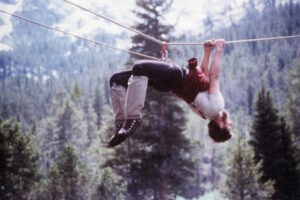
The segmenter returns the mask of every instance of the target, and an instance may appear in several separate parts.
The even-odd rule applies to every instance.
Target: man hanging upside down
[[[142,110],[146,95],[147,86],[151,86],[160,91],[171,91],[177,96],[185,101],[193,111],[203,118],[211,120],[208,124],[209,136],[216,142],[223,142],[231,138],[232,124],[228,112],[224,109],[225,103],[220,90],[219,81],[221,62],[225,42],[222,38],[214,41],[206,41],[204,44],[204,50],[201,65],[197,67],[197,58],[190,58],[188,62],[188,67],[180,67],[168,61],[138,60],[134,63],[132,70],[125,71],[113,74],[110,80],[110,93],[116,128],[115,133],[111,138],[108,146],[113,147],[121,143],[128,137],[133,134],[136,129],[142,122]],[[208,69],[210,56],[214,49],[213,59]]]

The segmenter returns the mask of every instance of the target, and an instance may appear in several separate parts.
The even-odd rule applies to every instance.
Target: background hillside
[[[287,124],[296,160],[299,160],[300,124],[298,120],[300,115],[300,57],[299,38],[286,40],[277,40],[232,44],[226,45],[222,66],[221,89],[226,100],[226,107],[230,110],[234,123],[235,138],[223,144],[215,144],[207,136],[206,123],[190,112],[185,104],[175,99],[163,96],[157,100],[158,93],[148,92],[149,102],[174,102],[174,107],[167,109],[163,112],[168,113],[170,109],[183,118],[175,122],[176,118],[167,118],[155,115],[155,111],[147,107],[149,114],[143,132],[148,137],[132,138],[130,143],[116,149],[106,149],[107,138],[113,133],[113,122],[110,104],[108,81],[112,73],[129,68],[132,61],[138,58],[123,52],[88,43],[9,16],[0,11],[0,48],[0,102],[1,134],[5,135],[7,124],[19,123],[19,130],[10,131],[29,138],[28,153],[19,153],[13,154],[21,160],[32,160],[36,165],[25,169],[34,171],[28,177],[32,178],[31,187],[27,188],[21,184],[16,189],[12,186],[17,184],[9,174],[15,174],[1,163],[2,176],[5,183],[0,195],[4,199],[47,199],[50,195],[52,199],[135,199],[143,197],[147,199],[164,199],[158,193],[166,193],[169,199],[221,199],[238,199],[229,195],[226,182],[232,162],[233,151],[243,144],[238,138],[242,137],[247,142],[253,140],[253,124],[261,108],[257,105],[259,93],[266,89],[270,95],[270,103]],[[242,3],[236,2],[207,13],[199,27],[180,28],[185,17],[185,13],[172,14],[179,0],[174,0],[168,12],[162,11],[159,15],[159,24],[172,27],[165,38],[170,41],[199,42],[209,39],[218,38],[233,40],[259,38],[300,34],[300,2],[291,0],[284,1],[268,0],[261,1],[251,0]],[[89,15],[63,2],[56,0],[49,3],[32,0],[5,0],[0,2],[0,8],[53,27],[81,35],[85,38],[143,52],[134,41],[135,35],[127,31],[118,29],[96,17],[80,17]],[[151,175],[143,180],[138,179],[141,175],[127,173],[132,163],[127,163],[126,159],[128,155],[150,165],[151,156],[156,147],[148,141],[161,141],[161,137],[150,138],[156,127],[147,127],[147,121],[166,121],[166,134],[178,132],[175,149],[179,151],[184,151],[181,165],[188,170],[176,168],[184,174],[168,178],[166,189],[152,189],[156,183]],[[181,66],[185,66],[188,58],[196,56],[200,61],[202,52],[202,46],[169,46],[170,57]],[[134,8],[121,14],[126,16],[127,12],[132,26],[143,24],[143,18],[138,18],[135,13],[150,11],[145,8],[149,5],[163,6],[152,0],[133,2]],[[98,3],[89,2],[90,6],[99,13],[114,18],[109,7],[103,7]],[[177,171],[169,166],[177,164],[167,159],[167,163],[156,169],[161,176],[164,170]],[[8,155],[9,146],[2,145],[1,156]],[[1,142],[10,141],[23,141],[23,139],[5,139],[1,135]],[[150,54],[159,56],[159,47],[155,47]],[[135,140],[146,146],[141,147],[133,146]],[[150,30],[149,34],[155,35],[155,30]],[[74,196],[62,196],[72,192]],[[272,191],[271,186],[264,191]],[[25,155],[38,155],[29,158]],[[275,192],[279,190],[275,183]],[[148,153],[141,151],[150,149]],[[121,156],[126,160],[118,160]],[[298,176],[300,167],[298,162]]]

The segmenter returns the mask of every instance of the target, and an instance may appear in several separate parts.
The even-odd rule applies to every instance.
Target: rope
[[[106,20],[122,27],[138,34],[145,38],[150,40],[160,45],[202,45],[205,43],[203,42],[172,42],[166,43],[162,41],[158,40],[143,33],[134,29],[124,25],[109,18],[99,14],[95,12],[81,6],[68,0],[63,0],[63,1],[81,9],[94,15],[104,19]],[[225,41],[226,44],[231,44],[240,43],[251,42],[264,41],[268,40],[287,39],[296,38],[300,37],[300,35],[293,35],[291,36],[284,36],[270,37],[251,39],[243,39],[239,40]]]
[[[285,39],[300,38],[300,35],[294,35],[290,36],[284,36],[268,37],[252,39],[245,39],[237,40],[225,41],[226,44],[234,44],[239,43],[252,42],[263,41],[272,40]],[[202,45],[205,43],[203,42],[169,42],[171,43],[167,43],[167,45]]]
[[[38,25],[47,29],[48,29],[65,34],[66,35],[74,37],[78,39],[82,40],[99,45],[100,45],[113,49],[122,51],[133,54],[139,56],[147,58],[157,60],[161,60],[158,58],[154,57],[143,54],[128,50],[116,47],[102,42],[98,42],[90,39],[85,38],[81,36],[76,35],[62,30],[45,25],[33,20],[28,19],[21,16],[4,11],[0,9],[0,12],[2,12],[9,15],[20,19],[34,24]]]
[[[99,42],[76,35],[62,30],[45,25],[33,20],[28,19],[21,16],[4,11],[0,9],[0,12],[7,14],[25,21],[41,26],[45,28],[53,30],[64,34],[70,36],[92,43],[99,45],[100,45],[113,49],[122,51],[139,56],[151,59],[157,60],[161,60],[161,59],[143,54],[139,53],[133,51],[120,48],[101,42]],[[168,43],[162,42],[145,34],[126,26],[98,14],[88,10],[78,5],[68,1],[69,0],[62,0],[86,11],[96,15],[109,21],[123,27],[136,33],[152,41],[161,45],[202,45],[205,43],[203,42],[170,42]],[[292,35],[290,36],[286,36],[268,37],[252,39],[245,39],[237,40],[225,41],[226,44],[232,44],[250,42],[264,41],[271,40],[285,39],[300,38],[300,35]]]
[[[293,35],[289,36],[285,36],[269,37],[262,38],[250,39],[246,39],[238,40],[228,41],[224,43],[232,44],[237,43],[252,42],[263,41],[272,40],[285,39],[300,38],[300,35]]]
[[[148,39],[160,45],[164,44],[163,43],[163,42],[159,40],[149,36],[139,31],[124,25],[109,18],[99,14],[93,11],[89,10],[88,9],[81,6],[75,3],[71,2],[67,0],[62,0],[65,1],[67,3],[68,3],[83,10],[92,14],[96,16],[104,19],[108,21],[124,28],[136,33],[140,35],[146,39]]]

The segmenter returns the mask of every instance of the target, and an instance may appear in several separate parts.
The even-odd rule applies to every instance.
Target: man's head
[[[232,136],[231,132],[232,130],[232,122],[227,111],[226,110],[222,110],[219,114],[219,116],[215,119],[210,121],[208,125],[209,135],[215,142],[224,142],[231,138]]]

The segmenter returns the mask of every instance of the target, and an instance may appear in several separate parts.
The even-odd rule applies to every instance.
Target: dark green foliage
[[[55,162],[58,156],[57,152],[61,152],[65,145],[66,144],[72,144],[81,157],[86,153],[87,145],[90,141],[88,139],[88,133],[89,137],[93,137],[96,133],[96,129],[92,129],[89,125],[89,121],[85,120],[86,115],[92,114],[87,112],[83,113],[83,110],[77,108],[74,102],[70,98],[68,94],[64,92],[58,92],[55,96],[49,110],[52,110],[51,114],[48,118],[44,118],[40,123],[39,128],[40,139],[39,142],[41,147],[45,153],[42,158],[44,166],[47,170],[51,164]]]
[[[143,128],[134,139],[131,144],[130,154],[131,162],[131,178],[133,178],[132,184],[129,185],[129,192],[133,193],[136,196],[138,196],[138,190],[142,194],[152,190],[152,194],[154,198],[163,199],[163,195],[166,195],[166,197],[172,199],[178,195],[187,195],[184,191],[184,186],[193,178],[195,171],[195,164],[192,159],[190,152],[192,148],[189,140],[182,134],[185,122],[184,114],[180,107],[174,103],[170,97],[165,94],[163,96],[156,93],[157,97],[160,96],[160,99],[152,99],[148,98],[147,104],[156,107],[145,109],[145,113]],[[170,111],[166,111],[167,107]]]
[[[137,8],[141,8],[142,10],[136,9],[135,13],[137,17],[143,21],[137,23],[134,27],[135,29],[140,31],[143,33],[161,41],[168,41],[170,37],[169,34],[173,27],[169,25],[162,24],[163,19],[163,15],[169,10],[173,0],[162,1],[152,0],[137,0],[136,3]],[[134,45],[131,50],[156,57],[161,57],[161,46],[145,38],[140,35],[134,35],[132,38],[132,42]],[[134,55],[133,58],[137,58]]]
[[[64,149],[65,142],[70,142],[81,162],[86,163],[93,180],[88,183],[92,191],[106,179],[105,191],[112,191],[116,171],[117,183],[120,187],[121,195],[115,198],[129,198],[128,191],[124,191],[122,180],[128,184],[133,199],[153,197],[159,199],[168,193],[170,199],[180,195],[189,198],[196,197],[218,187],[224,171],[225,150],[214,144],[207,143],[203,137],[205,130],[198,131],[186,126],[186,120],[181,108],[169,94],[158,93],[150,89],[148,93],[144,121],[136,137],[116,149],[114,153],[98,142],[98,129],[101,129],[101,138],[105,144],[114,131],[111,110],[106,108],[109,101],[108,78],[112,73],[124,68],[123,64],[128,58],[128,54],[64,37],[54,32],[18,19],[11,18],[13,29],[9,35],[1,39],[1,43],[11,45],[12,51],[0,51],[0,114],[5,120],[14,117],[20,124],[19,132],[33,133],[34,142],[39,144],[42,164],[41,176],[36,184],[24,184],[22,195],[28,196],[31,185],[37,186],[31,191],[30,199],[49,199],[45,189],[55,195],[51,198],[56,200],[61,193],[61,178],[57,165],[60,150]],[[265,83],[274,95],[273,100],[280,112],[287,113],[286,105],[290,113],[288,122],[299,142],[299,60],[300,51],[298,39],[290,39],[226,45],[221,76],[221,84],[227,107],[235,118],[234,124],[243,124],[241,128],[248,132],[249,115],[254,113],[254,95],[258,92],[261,79],[265,79]],[[135,28],[160,40],[167,41],[188,41],[192,42],[221,37],[230,40],[299,34],[300,28],[300,9],[299,2],[290,0],[281,4],[276,0],[261,1],[251,0],[244,3],[242,7],[235,10],[229,6],[220,13],[210,13],[206,20],[200,35],[195,35],[195,30],[200,31],[201,21],[197,27],[192,27],[179,38],[170,38],[177,33],[176,27],[162,24],[164,15],[173,1],[150,0],[137,2],[137,23]],[[46,3],[42,1],[26,0],[16,14],[24,16],[55,27],[65,19],[65,14],[48,6],[58,2]],[[265,123],[259,128],[264,128],[268,131],[274,131],[271,142],[265,137],[260,138],[271,152],[272,163],[281,163],[290,157],[289,148],[283,147],[278,142],[280,137],[274,128],[285,130],[279,119],[276,126],[271,123]],[[196,56],[200,59],[202,46],[168,46],[169,54],[179,65],[184,65],[189,57]],[[132,50],[154,56],[160,57],[161,46],[136,35],[132,37],[133,45]],[[113,34],[105,32],[106,27],[99,27],[96,32],[83,36],[113,45],[120,41],[129,41],[127,31],[121,34]],[[102,177],[102,171],[97,167],[108,159],[107,165],[115,169]],[[231,14],[244,8],[245,16],[239,21],[235,21]],[[180,134],[184,128],[186,135],[193,138],[195,147],[191,150],[189,140]],[[275,148],[285,149],[286,155],[280,156],[276,154]],[[192,127],[205,127],[196,119]],[[280,176],[280,182],[285,183],[286,176]],[[132,56],[128,63],[141,58]],[[3,24],[5,15],[1,14],[0,24]],[[185,19],[186,15],[179,15],[178,20]],[[11,5],[17,2],[12,0],[6,1]],[[193,167],[196,160],[198,165],[197,170]],[[283,139],[288,146],[290,139]],[[210,146],[214,147],[212,151],[206,151]],[[22,160],[19,164],[25,164],[28,160]],[[5,163],[2,154],[0,163]],[[8,143],[0,146],[2,150]],[[192,171],[197,177],[190,176]],[[16,188],[23,187],[15,183]],[[65,8],[66,4],[58,6]],[[98,117],[95,121],[95,111]],[[94,193],[87,190],[87,194]]]
[[[103,173],[101,183],[98,185],[96,194],[95,195],[95,200],[125,200],[126,189],[126,182],[119,176],[113,173],[111,169],[109,168],[105,168]]]
[[[299,57],[300,53],[300,49],[298,45],[299,40],[289,39],[291,40],[277,40],[254,42],[235,44],[226,44],[225,47],[224,57],[222,61],[221,88],[226,100],[226,105],[230,111],[236,112],[240,109],[247,111],[247,114],[251,114],[254,101],[253,94],[258,94],[261,78],[264,78],[266,86],[269,87],[274,95],[274,102],[279,105],[283,105],[287,104],[286,92],[289,90],[289,80],[288,75],[294,58]],[[224,19],[220,21],[228,21],[232,23],[230,27],[220,28],[215,27],[220,23],[218,20],[214,21],[215,15],[207,17],[212,20],[212,25],[205,27],[202,35],[193,38],[193,41],[202,41],[207,39],[222,38],[229,40],[250,39],[286,35],[297,35],[300,31],[300,19],[299,14],[294,14],[300,12],[299,2],[293,1],[287,1],[281,4],[275,0],[277,6],[273,6],[267,1],[261,1],[251,0],[238,9],[244,9],[245,16],[239,22],[235,22],[229,13],[227,17],[225,10],[219,17]],[[195,54],[191,46],[186,46],[183,51],[181,48],[179,52],[186,52],[183,56],[190,56]],[[278,108],[281,112],[286,107],[282,106]],[[201,50],[196,49],[197,53]],[[226,12],[230,13],[230,9]]]
[[[99,86],[96,87],[95,91],[93,106],[94,109],[97,117],[96,122],[96,126],[97,124],[98,129],[100,129],[102,120],[102,115],[104,111],[103,105],[105,104],[105,99],[103,94],[105,94],[105,92],[103,91],[101,93],[101,88],[102,90],[105,88],[98,87],[100,86],[100,81],[98,81],[96,82]]]
[[[293,132],[298,141],[298,145],[300,145],[300,125],[299,121],[300,117],[300,78],[299,80],[300,74],[300,60],[298,59],[297,58],[293,64],[293,67],[290,72],[289,75],[289,92],[290,106],[289,104],[291,118],[293,126]]]
[[[90,194],[89,192],[87,171],[78,158],[78,157],[71,146],[65,145],[60,154],[57,161],[50,169],[48,174],[47,179],[42,179],[36,187],[35,193],[33,193],[31,198],[36,199],[49,200],[49,199],[53,200],[62,199],[71,200],[84,199],[88,199]]]
[[[177,99],[170,93],[162,93],[149,88],[146,99],[142,127],[137,132],[130,142],[129,140],[126,147],[119,147],[116,151],[116,156],[105,164],[112,167],[120,174],[128,179],[128,190],[131,199],[173,199],[179,195],[184,196],[188,195],[184,189],[186,184],[191,181],[195,172],[195,164],[191,158],[193,156],[189,153],[192,148],[190,142],[182,133],[185,127],[186,120],[184,112]],[[135,13],[142,20],[134,27],[148,35],[161,40],[167,40],[167,38],[162,38],[168,35],[172,27],[161,24],[162,14],[169,8],[171,1],[165,1],[148,0],[144,1],[137,1],[137,5],[140,10]],[[134,46],[131,50],[137,51],[145,54],[160,57],[161,46],[147,40],[139,35],[134,35],[133,40]]]
[[[0,118],[0,185],[0,199],[27,199],[28,197],[34,182],[35,181],[38,168],[38,161],[39,157],[37,152],[33,147],[30,137],[21,133],[19,127],[15,122],[11,121],[4,121]]]
[[[269,91],[265,91],[264,85],[258,96],[256,107],[257,113],[254,120],[251,135],[252,137],[250,143],[254,149],[254,159],[256,163],[263,162],[260,170],[263,174],[259,181],[264,182],[270,179],[275,181],[274,188],[275,190],[274,199],[299,199],[299,175],[297,171],[297,162],[295,158],[295,153],[296,151],[292,141],[291,132],[287,126],[284,119],[279,116],[277,110],[274,108],[272,99]]]
[[[294,61],[293,66],[289,74],[289,81],[290,85],[289,90],[289,99],[290,99],[289,103],[289,107],[290,111],[289,115],[291,119],[292,125],[293,134],[294,134],[297,147],[297,158],[299,162],[298,163],[298,170],[300,174],[300,125],[299,121],[300,117],[300,83],[299,79],[300,73],[300,63],[299,59],[295,59],[295,63]]]
[[[255,164],[253,157],[253,150],[247,145],[244,137],[238,135],[237,142],[230,156],[229,163],[229,168],[227,172],[227,178],[225,186],[225,196],[231,200],[251,200],[253,199],[258,200],[262,200],[271,199],[272,195],[274,194],[274,190],[272,181],[267,181],[262,183],[258,182],[261,177],[263,172],[258,171],[262,163]]]
[[[83,171],[83,169],[77,155],[76,154],[71,146],[65,146],[58,160],[57,164],[53,166],[50,170],[49,177],[50,178],[52,187],[56,187],[61,193],[55,194],[56,195],[60,194],[62,199],[70,200],[73,199],[86,199],[88,194],[87,191],[87,178]]]

